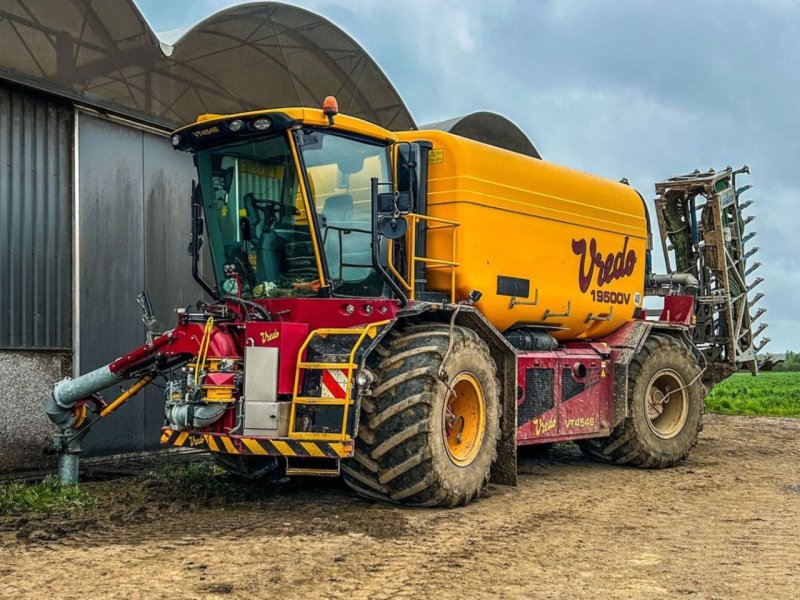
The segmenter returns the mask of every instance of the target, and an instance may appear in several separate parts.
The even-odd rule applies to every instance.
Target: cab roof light
[[[334,96],[328,96],[324,99],[322,110],[324,115],[328,118],[328,122],[331,127],[334,123],[334,118],[339,112],[338,106],[338,102]]]
[[[256,119],[252,123],[252,127],[259,131],[263,131],[269,129],[272,123],[270,119],[266,117],[261,117]]]

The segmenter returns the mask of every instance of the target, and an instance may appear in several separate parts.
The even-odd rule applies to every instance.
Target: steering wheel
[[[251,204],[257,213],[255,226],[262,222],[262,213],[266,221],[263,231],[267,232],[271,230],[273,225],[278,221],[280,215],[287,214],[299,215],[300,211],[295,206],[288,206],[276,200],[256,198],[253,193],[246,193],[243,198],[244,202]]]
[[[300,212],[296,207],[287,205],[275,200],[256,198],[253,193],[246,193],[243,200],[250,203],[258,210],[262,211],[273,210],[282,213],[288,213],[296,215],[300,215]]]

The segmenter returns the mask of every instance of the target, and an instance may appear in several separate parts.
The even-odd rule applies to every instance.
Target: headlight
[[[359,370],[356,376],[356,383],[361,387],[368,385],[374,380],[374,376],[367,368]]]
[[[271,125],[271,120],[265,117],[261,117],[253,121],[252,125],[254,129],[262,131],[268,129]]]
[[[234,132],[234,133],[239,131],[244,127],[244,123],[241,119],[237,119],[228,123],[228,128],[229,126],[230,131]]]
[[[181,142],[181,136],[178,134],[176,134],[171,137],[171,142],[174,147],[179,147]]]

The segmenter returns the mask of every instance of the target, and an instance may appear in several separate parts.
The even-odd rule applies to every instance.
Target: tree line
[[[800,371],[800,352],[787,351],[786,353],[784,362],[781,363],[775,366],[774,371]]]

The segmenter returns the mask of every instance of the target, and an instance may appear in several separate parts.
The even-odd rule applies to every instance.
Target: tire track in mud
[[[519,488],[493,488],[479,502],[457,510],[406,509],[360,501],[340,485],[308,483],[288,487],[255,502],[207,506],[193,498],[177,503],[154,498],[144,502],[133,497],[114,506],[115,516],[79,523],[75,529],[53,517],[33,522],[33,528],[64,527],[64,533],[56,540],[20,540],[4,534],[0,548],[0,584],[9,596],[24,598],[145,598],[157,596],[236,598],[279,596],[286,598],[439,598],[444,595],[465,598],[800,598],[800,420],[709,416],[698,447],[685,464],[662,471],[644,471],[589,463],[572,446],[558,447],[546,458],[521,457]],[[65,586],[63,573],[73,573]]]

